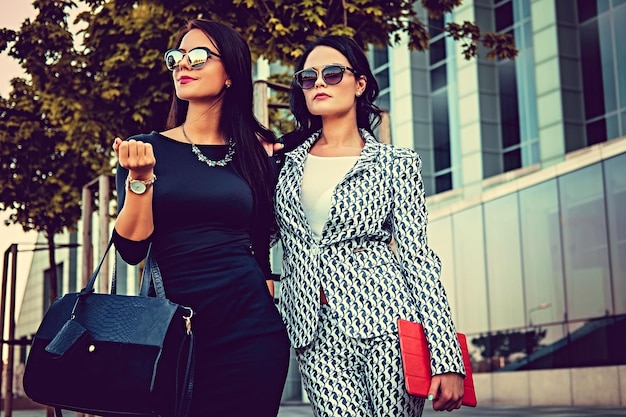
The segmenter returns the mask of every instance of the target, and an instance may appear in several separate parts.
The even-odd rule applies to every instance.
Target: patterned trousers
[[[422,415],[424,400],[408,394],[405,389],[399,343],[397,335],[385,335],[369,339],[357,339],[349,337],[339,330],[328,306],[323,305],[320,312],[317,336],[308,346],[296,349],[296,354],[305,389],[310,400],[316,417],[418,417]]]

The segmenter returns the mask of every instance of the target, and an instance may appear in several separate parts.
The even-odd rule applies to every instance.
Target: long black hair
[[[374,103],[379,93],[379,87],[371,70],[366,56],[358,44],[351,37],[335,35],[328,35],[318,39],[307,46],[304,53],[299,59],[295,68],[296,72],[302,70],[305,62],[312,50],[318,46],[325,46],[333,48],[345,56],[353,69],[357,71],[354,77],[365,76],[367,80],[366,88],[362,95],[357,98],[357,124],[359,128],[364,128],[371,132],[380,124],[380,115],[381,111]],[[307,108],[303,91],[292,78],[290,100],[290,109],[294,116],[296,123],[296,129],[305,132],[311,132],[321,129],[322,125],[321,116],[312,115]]]
[[[258,138],[273,143],[276,139],[273,133],[258,122],[253,113],[253,94],[251,54],[247,44],[239,33],[224,24],[203,19],[193,19],[177,34],[176,47],[180,45],[185,34],[194,29],[199,29],[214,42],[219,51],[225,70],[232,82],[230,88],[225,88],[219,125],[225,137],[234,139],[236,152],[232,162],[235,168],[252,189],[254,204],[251,231],[252,242],[257,254],[263,254],[269,245],[269,237],[270,225],[273,219],[272,202],[275,183],[273,169],[269,159]],[[173,128],[183,123],[187,114],[188,102],[178,98],[174,90],[168,119],[166,124],[167,128]]]

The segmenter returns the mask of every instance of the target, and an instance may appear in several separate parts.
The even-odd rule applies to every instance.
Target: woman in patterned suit
[[[397,318],[422,322],[431,350],[432,383],[429,392],[435,410],[452,410],[460,407],[463,393],[464,367],[446,295],[440,279],[440,259],[427,245],[426,230],[427,216],[420,158],[414,151],[378,143],[372,133],[379,120],[380,110],[374,105],[379,89],[364,53],[351,38],[327,35],[309,46],[297,64],[292,86],[291,107],[298,128],[294,135],[303,139],[298,147],[287,154],[278,181],[275,199],[275,210],[284,252],[280,295],[283,318],[298,361],[305,388],[316,416],[395,417],[421,415],[425,400],[407,394],[404,384],[397,328]],[[397,251],[392,250],[392,237]]]

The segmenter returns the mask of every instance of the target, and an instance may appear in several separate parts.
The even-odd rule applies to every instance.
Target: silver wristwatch
[[[126,188],[135,194],[139,195],[144,194],[155,181],[158,178],[154,175],[150,178],[145,180],[133,179],[129,174],[126,180]]]

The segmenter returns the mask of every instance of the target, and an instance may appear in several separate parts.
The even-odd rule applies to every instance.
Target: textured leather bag
[[[151,255],[147,257],[139,296],[117,295],[115,283],[115,267],[110,295],[94,293],[94,284],[106,255],[105,254],[85,287],[81,292],[67,294],[55,301],[46,313],[34,337],[26,363],[24,377],[24,391],[33,401],[54,407],[58,416],[66,409],[90,414],[110,416],[170,416],[183,417],[187,415],[193,386],[193,335],[191,331],[192,309],[173,303],[165,298],[161,274]],[[148,297],[151,285],[157,297]],[[106,253],[111,246],[110,240]]]

